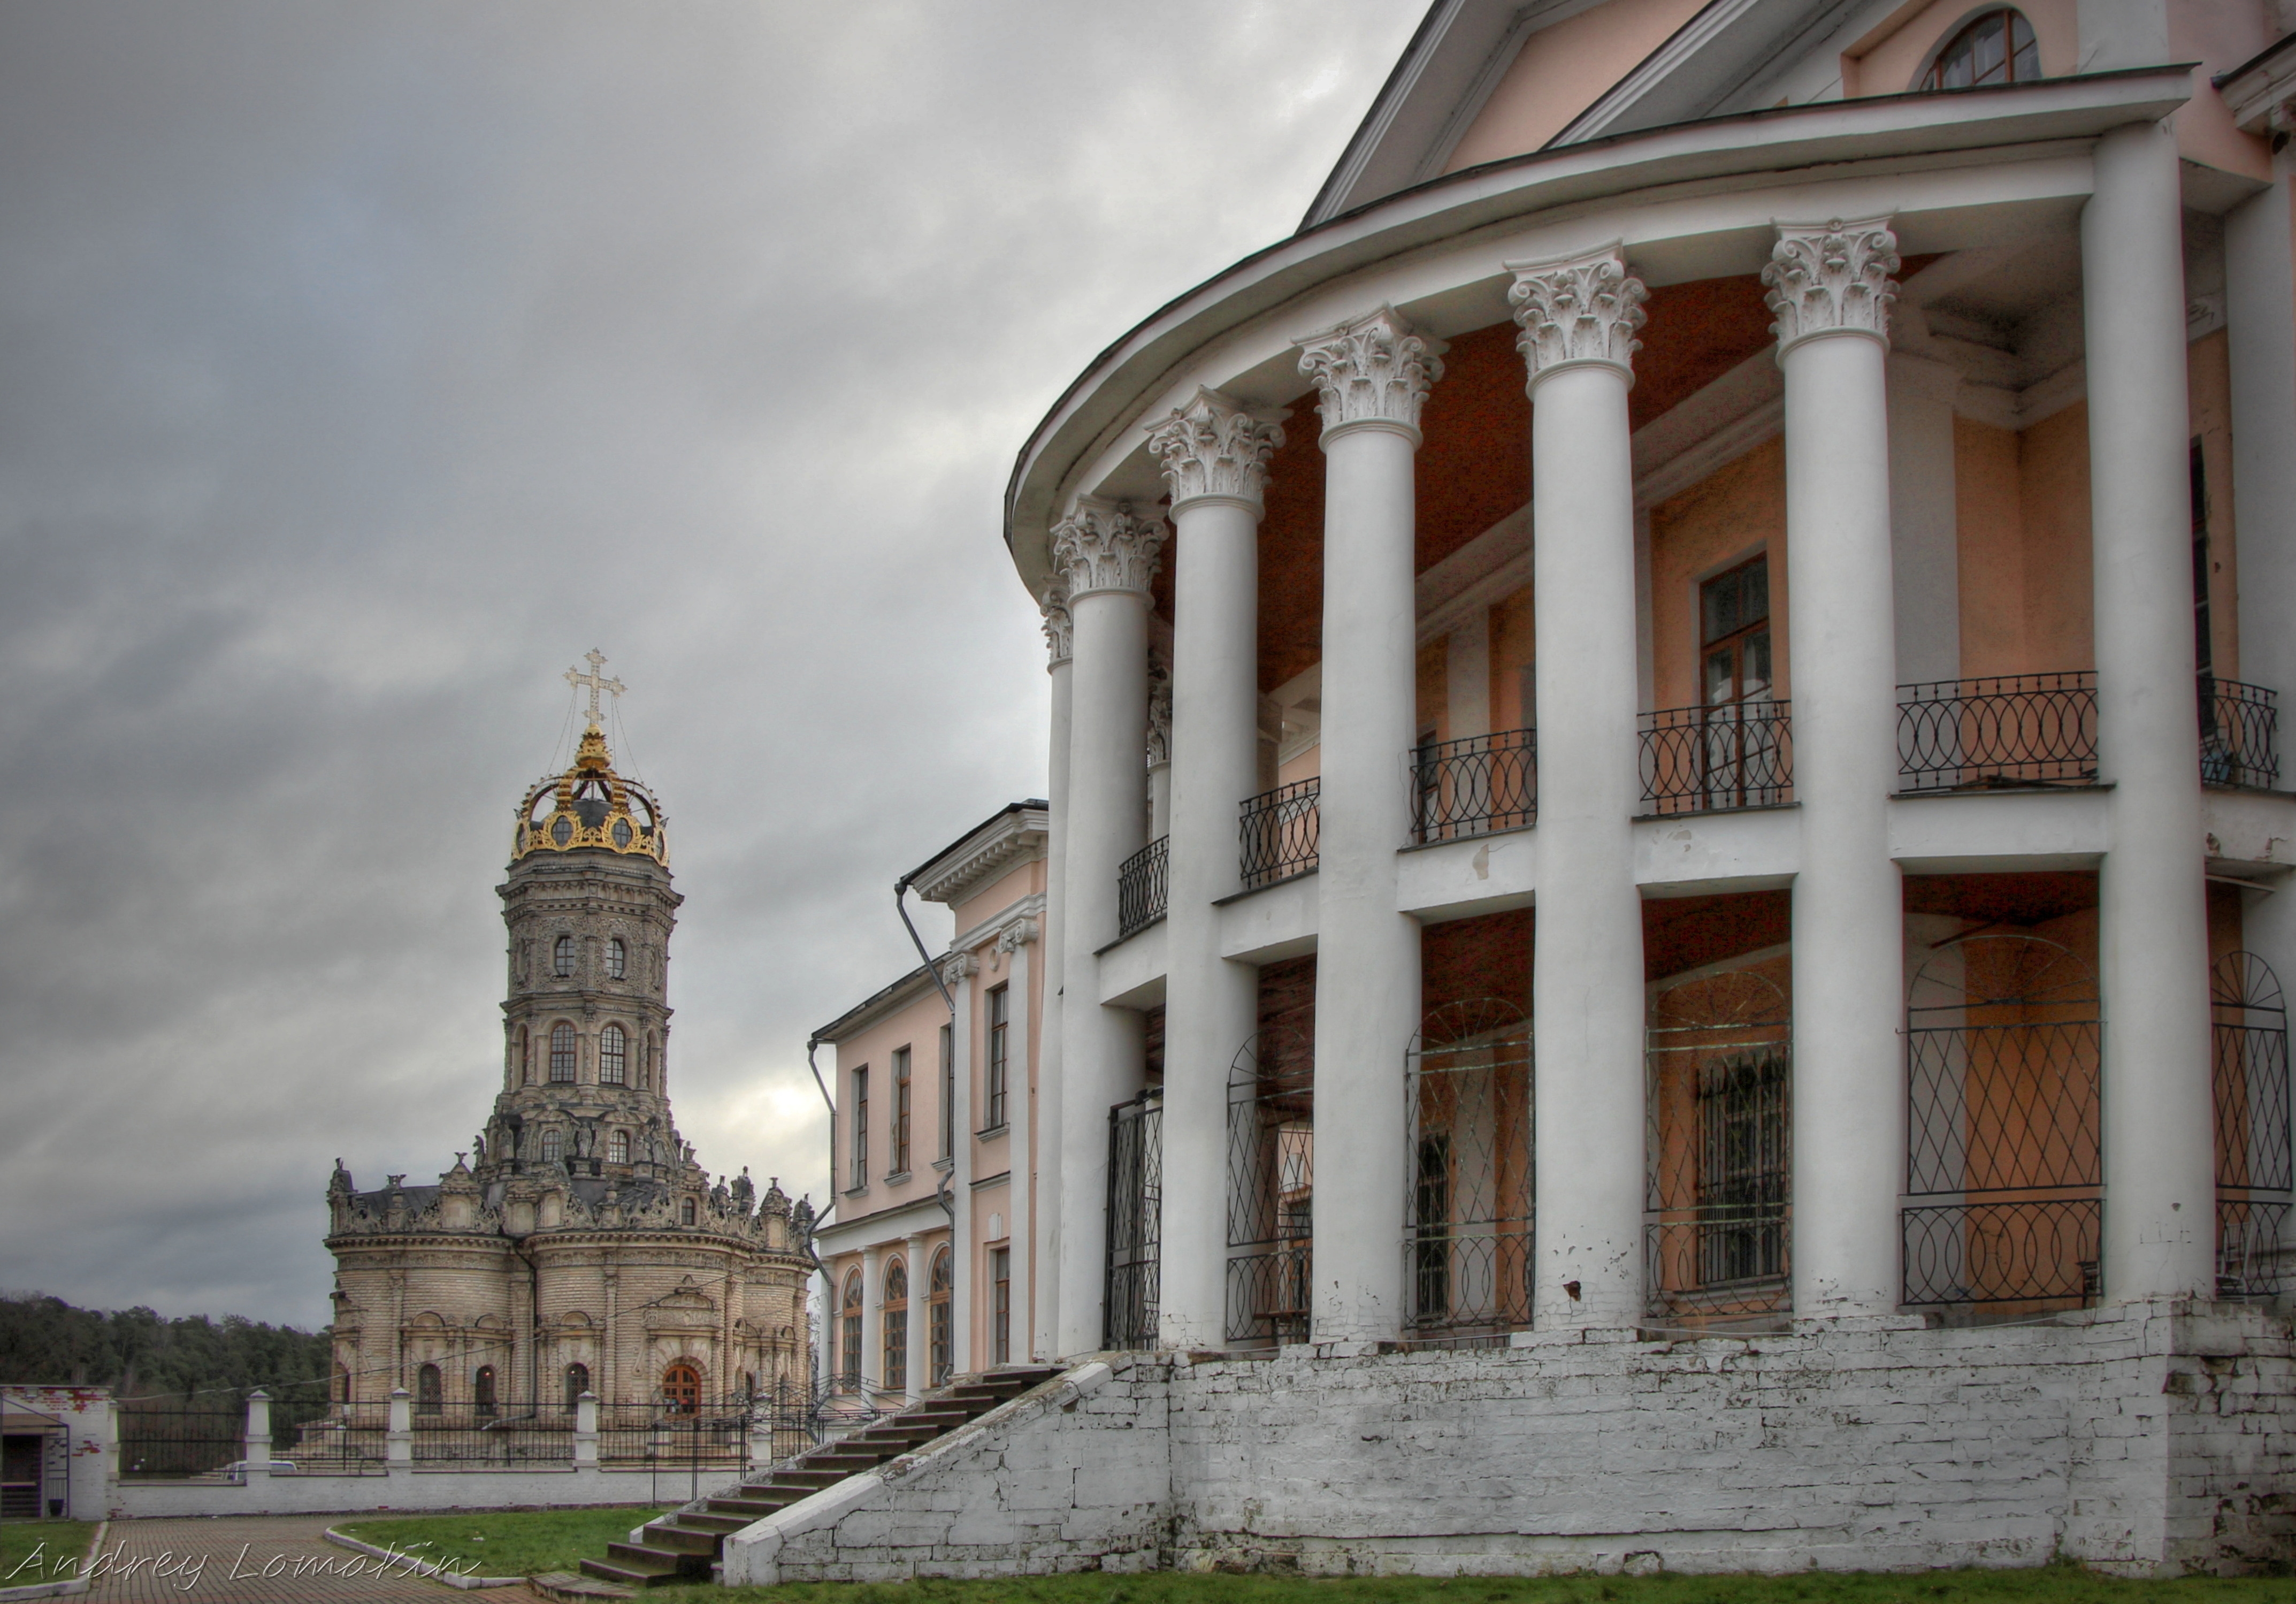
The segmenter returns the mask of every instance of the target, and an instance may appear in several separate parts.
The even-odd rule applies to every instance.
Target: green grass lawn
[[[487,1576],[515,1576],[578,1569],[581,1558],[604,1556],[608,1542],[623,1540],[629,1530],[665,1512],[660,1506],[642,1506],[549,1510],[480,1512],[385,1518],[356,1518],[337,1523],[334,1529],[377,1546],[390,1546],[424,1559],[451,1561],[455,1570]]]
[[[1964,1570],[1901,1575],[1805,1573],[1788,1577],[1661,1575],[1654,1577],[1310,1579],[1282,1576],[1158,1574],[1135,1576],[1093,1575],[983,1582],[925,1581],[903,1584],[797,1584],[771,1588],[680,1588],[647,1590],[648,1604],[2282,1604],[2296,1601],[2296,1582],[2268,1578],[2129,1582],[2103,1578],[2067,1565],[2021,1570]]]
[[[62,1520],[0,1523],[0,1589],[71,1579],[78,1572],[78,1563],[85,1555],[96,1526],[93,1523]]]

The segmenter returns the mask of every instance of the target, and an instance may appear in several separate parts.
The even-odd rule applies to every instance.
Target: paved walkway
[[[460,1598],[473,1604],[546,1604],[526,1585],[465,1591],[409,1576],[403,1567],[378,1561],[324,1540],[325,1528],[350,1517],[336,1515],[113,1521],[106,1534],[104,1564],[86,1599],[94,1604],[303,1604],[308,1601],[373,1601],[377,1604]]]

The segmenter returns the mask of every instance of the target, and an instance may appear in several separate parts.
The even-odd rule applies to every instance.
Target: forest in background
[[[261,1386],[298,1415],[306,1401],[323,1404],[331,1361],[329,1336],[227,1315],[217,1320],[203,1314],[168,1319],[144,1306],[119,1311],[81,1309],[45,1293],[0,1291],[0,1383],[104,1386],[120,1399],[146,1398],[235,1409],[251,1389]]]

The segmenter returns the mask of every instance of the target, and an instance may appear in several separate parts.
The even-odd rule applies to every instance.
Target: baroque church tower
[[[564,1411],[586,1390],[611,1402],[680,1403],[758,1395],[811,1374],[804,1304],[814,1211],[771,1184],[760,1199],[747,1174],[713,1181],[674,1124],[669,1095],[668,946],[682,897],[672,886],[665,813],[648,789],[616,770],[602,729],[600,695],[622,691],[593,651],[588,672],[567,673],[589,696],[589,717],[570,767],[530,786],[519,808],[503,899],[509,955],[504,1080],[481,1136],[434,1185],[406,1186],[404,1174],[363,1193],[339,1161],[327,1191],[336,1273],[334,1333],[337,1402],[372,1404],[404,1386],[422,1413]]]

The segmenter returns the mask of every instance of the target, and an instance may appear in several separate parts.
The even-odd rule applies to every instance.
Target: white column
[[[1795,1312],[1806,1316],[1889,1312],[1899,1300],[1899,1197],[1906,1159],[1901,1036],[1903,946],[1901,880],[1889,852],[1886,808],[1896,780],[1896,654],[1893,609],[1887,311],[1898,260],[1886,219],[1784,226],[1764,273],[1786,386],[1786,521],[1793,591],[1789,617],[1794,791],[1800,805],[1800,867],[1792,889],[1793,1079],[1791,1255]]]
[[[1175,1349],[1225,1346],[1227,1071],[1257,1027],[1258,968],[1221,957],[1217,900],[1240,890],[1239,804],[1259,790],[1258,539],[1267,461],[1283,439],[1281,429],[1208,389],[1155,428],[1150,442],[1163,462],[1176,531],[1171,819],[1166,935],[1167,975],[1159,1301],[1160,1341]]]
[[[1532,401],[1535,629],[1538,660],[1536,718],[1539,752],[1538,934],[1531,970],[1537,1062],[1534,1321],[1544,1328],[1634,1326],[1642,1315],[1644,1164],[1643,916],[1635,873],[1631,820],[1638,810],[1636,538],[1628,399],[1644,292],[1613,249],[1557,262],[1510,265]]]
[[[1400,1329],[1405,1159],[1402,1131],[1404,1058],[1421,1015],[1419,925],[1397,909],[1398,854],[1408,837],[1408,756],[1415,736],[1414,462],[1421,410],[1441,366],[1433,349],[1390,308],[1384,308],[1303,341],[1302,369],[1318,386],[1325,470],[1318,967],[1315,1016],[1315,1165],[1321,1181],[1313,1195],[1313,1328],[1316,1341],[1357,1344],[1392,1337]]]
[[[1035,1156],[1031,1060],[1029,950],[1039,935],[1036,921],[1021,918],[998,934],[997,950],[1009,958],[1007,983],[1012,1002],[1007,1038],[1008,1086],[1007,1110],[1011,1179],[1009,1184],[1011,1266],[1012,1353],[1020,1362],[1033,1352],[1029,1326],[1034,1307],[1031,1293],[1031,1182]]]
[[[949,1179],[952,1195],[952,1252],[953,1282],[951,1293],[952,1372],[964,1374],[975,1369],[971,1321],[975,1281],[980,1271],[975,1247],[972,1182],[976,1173],[977,1142],[973,1134],[972,1038],[975,958],[969,951],[951,953],[939,960],[942,978],[955,1002],[952,1049],[954,1062],[953,1163]]]
[[[2276,158],[2273,185],[2228,213],[2226,222],[2234,488],[2239,569],[2240,678],[2276,692],[2287,706],[2296,702],[2296,260],[2292,260],[2291,153]],[[2270,895],[2245,897],[2244,944],[2271,966],[2285,988],[2296,989],[2296,885],[2284,877]],[[2284,1227],[2283,1253],[2296,1255],[2296,1211]],[[2296,778],[2284,769],[2282,789]]]
[[[922,1396],[931,1386],[930,1327],[930,1250],[926,1235],[914,1232],[906,1238],[906,1259],[908,1286],[906,1347],[906,1395],[913,1400]]]
[[[1146,760],[1149,817],[1148,835],[1150,842],[1168,835],[1170,827],[1170,793],[1172,753],[1173,690],[1171,671],[1161,667],[1151,666]]]
[[[1062,931],[1064,916],[1069,755],[1071,720],[1071,633],[1066,580],[1054,579],[1040,604],[1050,658],[1050,742],[1047,786],[1046,911],[1041,940],[1045,973],[1038,1031],[1037,1180],[1031,1329],[1035,1336],[1034,1359],[1052,1358],[1057,1321],[1062,1195],[1061,1165],[1064,1082],[1062,1068],[1063,987]],[[958,1246],[959,1279],[964,1279],[970,1239]]]
[[[862,1346],[859,1392],[865,1397],[883,1392],[882,1353],[882,1244],[871,1244],[864,1248],[862,1257]]]
[[[1958,604],[1957,522],[1954,400],[1963,378],[1950,365],[1895,351],[1888,357],[1888,416],[1897,680],[1904,684],[1961,679]]]
[[[2190,507],[2180,171],[2173,136],[2164,125],[2132,124],[2105,134],[2095,148],[2095,190],[2081,216],[2092,511],[2092,551],[2101,777],[2108,783],[2109,846],[2101,876],[2101,975],[2105,1016],[2103,1078],[2104,1296],[2114,1302],[2190,1294],[2213,1296],[2214,1207],[2210,1030],[2190,558]]]
[[[1146,720],[1149,587],[1168,531],[1111,502],[1079,496],[1070,516],[1054,530],[1054,556],[1069,587],[1074,650],[1064,905],[1062,1045],[1061,1303],[1054,1347],[1062,1355],[1093,1352],[1100,1344],[1106,1234],[1107,1115],[1111,1106],[1136,1094],[1144,1077],[1142,1021],[1137,1011],[1099,1005],[1096,951],[1117,937],[1118,868],[1145,840],[1144,766]]]

